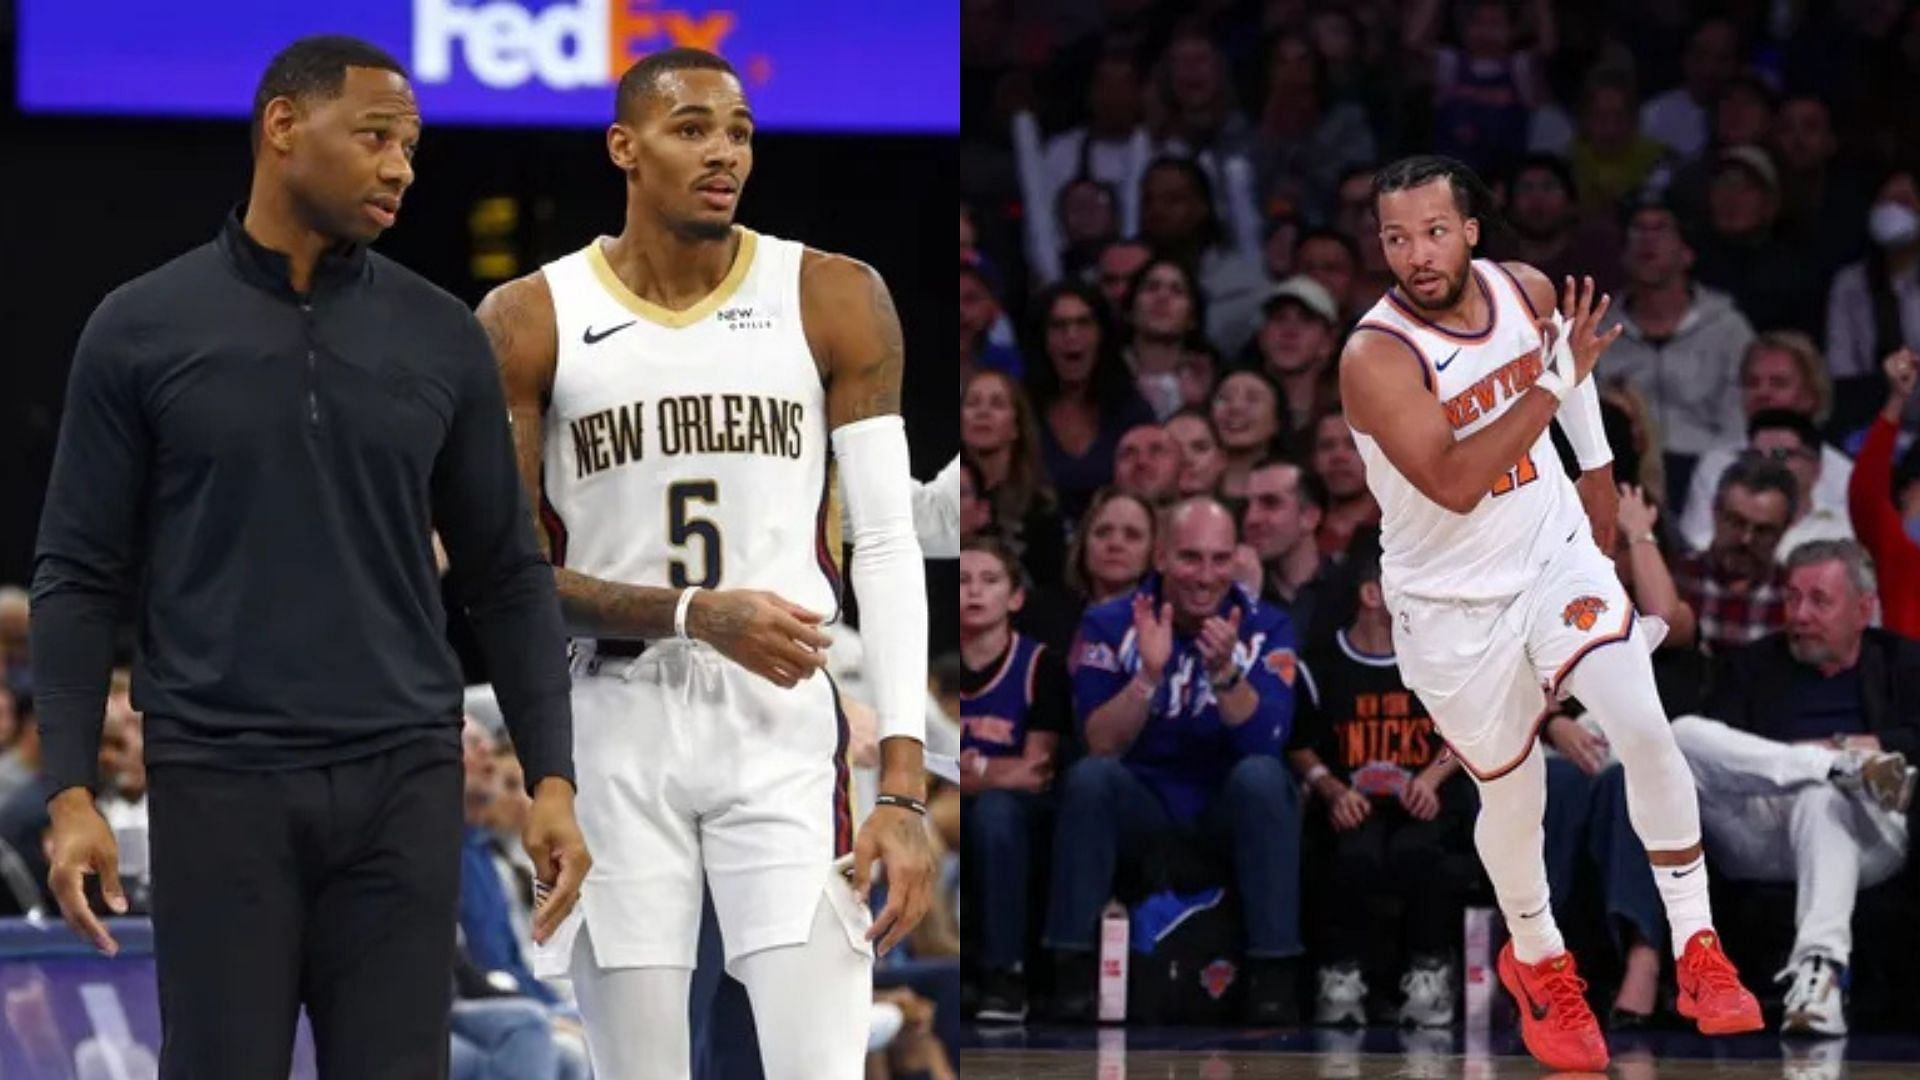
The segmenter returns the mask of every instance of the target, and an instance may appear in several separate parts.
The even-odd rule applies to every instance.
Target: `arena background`
[[[1443,152],[1470,162],[1491,186],[1477,254],[1599,279],[1619,318],[1635,285],[1665,273],[1667,297],[1740,327],[1718,344],[1687,337],[1707,318],[1624,338],[1597,366],[1619,480],[1642,484],[1659,517],[1648,552],[1697,598],[1708,544],[1723,544],[1710,482],[1678,521],[1704,443],[1733,461],[1763,395],[1741,380],[1750,355],[1784,369],[1780,404],[1808,433],[1764,456],[1865,469],[1868,423],[1893,482],[1813,498],[1828,533],[1856,530],[1876,560],[1883,621],[1909,656],[1920,631],[1920,546],[1919,460],[1914,399],[1894,423],[1874,421],[1890,398],[1882,363],[1899,348],[1920,349],[1919,111],[1920,3],[1902,0],[969,0],[961,19],[962,455],[979,463],[966,534],[1008,546],[1027,596],[1010,625],[1085,670],[1114,672],[1126,615],[1092,605],[1120,602],[1150,569],[1151,507],[1197,492],[1222,496],[1252,542],[1247,476],[1264,455],[1294,464],[1264,528],[1283,556],[1241,545],[1235,574],[1272,602],[1317,585],[1302,651],[1328,653],[1354,613],[1341,561],[1371,521],[1332,373],[1341,342],[1390,283],[1372,213],[1373,169],[1405,156]],[[979,1016],[961,1059],[968,1076],[1351,1076],[1532,1075],[1486,961],[1485,922],[1453,923],[1454,991],[1469,986],[1451,1025],[1397,1026],[1398,993],[1400,915],[1443,903],[1443,876],[1338,854],[1379,874],[1366,892],[1339,885],[1325,791],[1302,800],[1300,928],[1306,953],[1265,967],[1242,947],[1256,928],[1233,897],[1265,868],[1240,849],[1195,860],[1204,830],[1140,835],[1154,800],[1128,795],[1078,733],[1098,703],[1032,692],[981,717],[982,733],[1068,712],[1058,751],[970,797],[966,832],[969,897],[1026,896],[1000,919],[1022,962],[989,968],[969,938],[967,987]],[[1801,1041],[1777,1033],[1804,961],[1776,981],[1795,935],[1792,879],[1740,883],[1714,868],[1714,915],[1768,1026],[1748,1039],[1704,1040],[1671,1015],[1671,956],[1650,1025],[1615,1029],[1621,1075],[1897,1075],[1920,1057],[1911,964],[1920,879],[1911,862],[1857,892],[1848,1038]],[[1574,888],[1553,884],[1555,910],[1604,1026],[1622,976],[1624,882],[1637,874],[1664,934],[1652,881],[1619,799],[1569,833],[1549,831],[1549,865],[1573,867]],[[1314,1025],[1328,967],[1357,958],[1329,927],[1365,902],[1370,1027]],[[1699,711],[1713,657],[1683,646],[1655,660],[1669,716]],[[1781,626],[1756,603],[1751,614],[1718,609],[1709,638],[1724,652]],[[1099,922],[1097,967],[1083,947],[1085,900],[1110,888],[1134,918]],[[1092,1023],[1116,959],[1129,961],[1127,1027]],[[1299,526],[1308,472],[1332,487],[1340,528]],[[1389,695],[1346,693],[1342,733],[1379,733],[1364,707],[1408,701],[1404,686]],[[1173,759],[1166,722],[1129,776],[1138,783],[1207,755]],[[1247,999],[1284,982],[1296,998],[1262,1021]],[[1690,275],[1649,270],[1673,252],[1659,235],[1693,247]],[[1480,873],[1470,837],[1457,836],[1446,861]],[[1483,879],[1466,887],[1468,909],[1491,914]],[[1080,544],[1097,526],[1112,530],[1096,560]],[[970,935],[994,914],[983,899],[968,907]],[[1402,768],[1375,748],[1349,766]],[[1920,707],[1907,700],[1893,722],[1920,726]],[[1303,534],[1310,581],[1292,581]],[[1030,862],[979,857],[1031,847]]]

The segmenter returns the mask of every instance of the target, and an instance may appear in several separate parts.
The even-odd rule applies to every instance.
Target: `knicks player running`
[[[1520,1005],[1523,1038],[1532,1055],[1555,1069],[1599,1070],[1608,1064],[1606,1044],[1551,914],[1544,864],[1545,767],[1536,734],[1552,699],[1575,695],[1595,714],[1626,771],[1630,817],[1651,859],[1677,948],[1678,1009],[1708,1034],[1758,1030],[1762,1017],[1713,934],[1693,781],[1656,696],[1649,654],[1665,630],[1637,619],[1611,563],[1593,541],[1581,493],[1610,514],[1611,469],[1590,373],[1619,330],[1597,333],[1609,298],[1594,299],[1592,283],[1565,282],[1556,313],[1554,285],[1530,266],[1472,259],[1486,189],[1464,165],[1442,157],[1414,157],[1390,165],[1375,177],[1380,239],[1397,284],[1359,323],[1341,357],[1341,395],[1383,517],[1383,587],[1403,676],[1428,707],[1440,732],[1479,786],[1482,805],[1474,839],[1513,938],[1499,956],[1499,978]],[[1558,415],[1586,471],[1580,491],[1565,476],[1547,430]]]
[[[597,856],[578,911],[536,966],[574,977],[597,1076],[652,1080],[689,1075],[688,1000],[706,877],[724,938],[727,969],[747,987],[768,1078],[860,1076],[871,1012],[873,941],[884,951],[910,932],[929,902],[932,859],[924,827],[922,750],[927,634],[923,563],[912,525],[907,444],[899,411],[902,335],[885,284],[865,265],[733,225],[734,210],[752,163],[752,118],[733,70],[714,54],[676,48],[648,56],[623,76],[607,147],[628,188],[624,230],[493,291],[479,309],[501,362],[523,477],[537,501],[574,643],[575,747],[580,822]],[[845,719],[824,666],[825,622],[839,605],[829,455],[844,491],[855,550],[850,574],[863,603],[865,656],[882,734],[881,803],[853,837]],[[863,903],[876,857],[883,862],[889,897],[877,920]]]

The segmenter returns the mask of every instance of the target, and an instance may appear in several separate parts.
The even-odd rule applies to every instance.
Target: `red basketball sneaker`
[[[1518,962],[1510,940],[1498,955],[1497,970],[1502,984],[1515,999],[1519,1011],[1523,1043],[1534,1057],[1549,1068],[1566,1071],[1597,1072],[1607,1069],[1610,1056],[1600,1027],[1584,997],[1585,983],[1577,974],[1572,955],[1568,951],[1531,965]]]
[[[1763,1025],[1761,1011],[1756,999],[1740,982],[1736,969],[1722,950],[1716,933],[1709,929],[1696,932],[1688,941],[1677,964],[1677,1011],[1684,1017],[1695,1020],[1701,1033],[1709,1035],[1729,1034],[1758,1031]]]

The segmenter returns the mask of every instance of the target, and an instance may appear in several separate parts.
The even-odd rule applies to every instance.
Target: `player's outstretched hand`
[[[93,913],[85,895],[85,877],[99,874],[103,895],[110,910],[123,915],[128,908],[119,877],[117,845],[111,830],[95,805],[90,792],[82,786],[64,790],[50,802],[51,826],[50,832],[51,858],[49,885],[66,923],[80,936],[88,940],[104,955],[115,956],[118,946],[100,919]]]
[[[1604,351],[1624,332],[1624,324],[1618,324],[1604,332],[1599,331],[1610,305],[1610,295],[1602,295],[1595,301],[1596,287],[1591,277],[1585,277],[1578,283],[1570,276],[1565,279],[1561,300],[1561,313],[1568,321],[1568,345],[1574,358],[1576,370],[1572,382],[1577,383],[1590,375]]]
[[[818,628],[824,617],[765,590],[702,590],[694,595],[688,613],[688,632],[754,674],[784,688],[791,688],[824,667],[831,639]]]
[[[868,903],[876,859],[884,865],[888,901],[867,932],[868,939],[876,942],[876,955],[884,955],[909,935],[926,915],[932,902],[935,861],[923,816],[907,808],[878,804],[862,825],[856,837],[853,886],[862,904]]]
[[[574,789],[565,779],[548,776],[537,784],[522,841],[534,867],[536,900],[531,933],[534,942],[544,944],[572,911],[592,861],[574,813]]]

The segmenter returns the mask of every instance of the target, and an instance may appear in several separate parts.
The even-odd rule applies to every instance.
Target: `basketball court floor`
[[[1374,1078],[1464,1078],[1473,1080],[1598,1074],[1552,1073],[1526,1056],[1515,1033],[1498,1033],[1469,1047],[1458,1032],[1405,1031],[1383,1028],[1356,1031],[1326,1030],[1129,1029],[977,1027],[969,1029],[960,1055],[960,1072],[969,1080],[1226,1080],[1232,1078],[1367,1080]],[[1920,1076],[1920,1032],[1912,1036],[1857,1035],[1841,1040],[1784,1040],[1772,1034],[1710,1039],[1678,1031],[1612,1037],[1612,1075],[1620,1080],[1790,1078],[1794,1080],[1878,1080]]]

